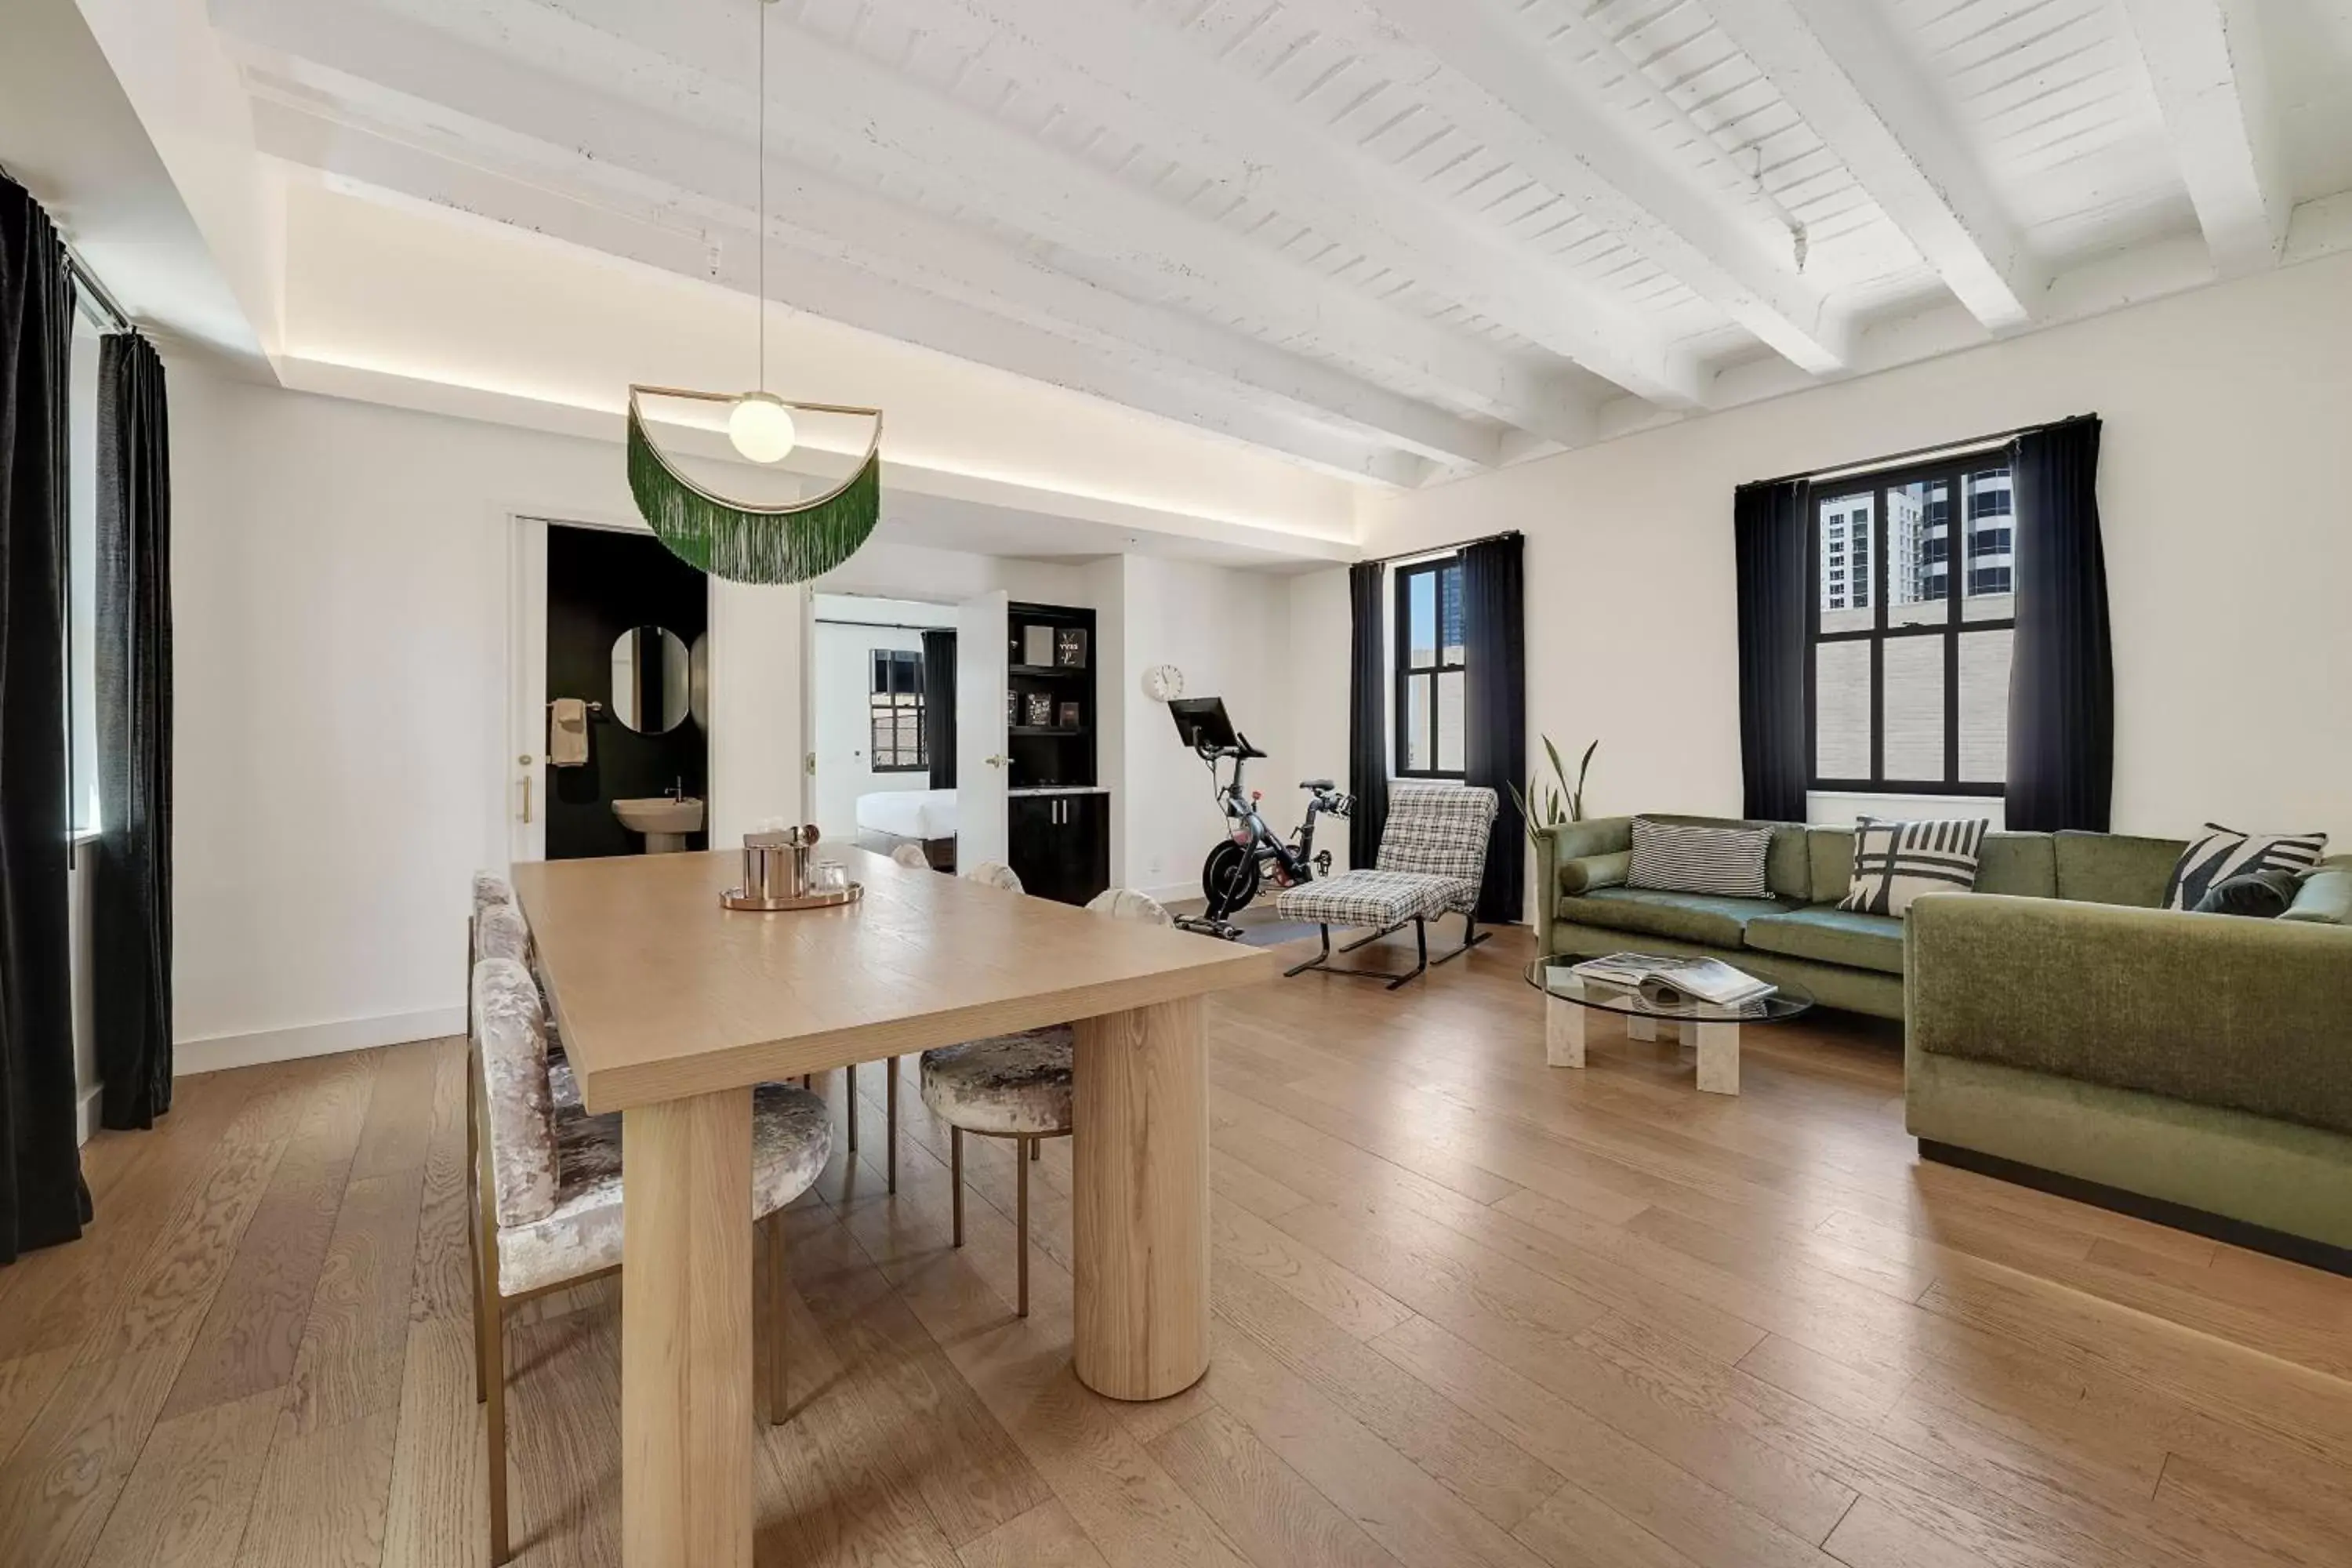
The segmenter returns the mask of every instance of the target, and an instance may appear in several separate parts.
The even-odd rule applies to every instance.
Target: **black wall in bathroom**
[[[589,760],[584,766],[548,768],[545,848],[549,859],[638,853],[644,838],[622,826],[611,811],[612,800],[661,795],[681,781],[688,795],[707,798],[708,740],[691,716],[663,735],[639,733],[614,717],[611,661],[614,642],[631,628],[653,624],[673,631],[690,648],[708,626],[708,580],[647,534],[557,525],[548,529],[547,696],[581,698],[604,704],[589,717]],[[704,847],[705,835],[695,835],[688,847]]]

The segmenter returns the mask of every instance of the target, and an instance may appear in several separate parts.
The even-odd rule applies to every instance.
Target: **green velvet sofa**
[[[1823,1005],[1905,1021],[1906,1124],[1929,1156],[2058,1189],[2347,1271],[2352,1261],[2352,858],[2336,858],[2305,880],[2291,910],[2275,921],[2179,913],[2158,907],[2182,841],[2081,833],[1988,835],[1975,893],[1927,895],[1902,921],[1835,910],[1852,872],[1852,830],[1770,823],[1767,900],[1629,889],[1631,818],[1563,824],[1539,837],[1539,952],[1580,957],[1625,949],[1718,956],[1770,980],[1805,985]],[[1726,818],[1654,817],[1727,826]]]

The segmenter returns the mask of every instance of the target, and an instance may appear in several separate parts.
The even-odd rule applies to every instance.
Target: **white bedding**
[[[954,837],[958,830],[957,793],[954,789],[876,792],[858,796],[855,812],[859,829],[888,834],[906,838],[927,839]]]

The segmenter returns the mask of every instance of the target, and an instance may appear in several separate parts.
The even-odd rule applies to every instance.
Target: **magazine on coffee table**
[[[1639,993],[1653,1005],[1674,1006],[1697,1002],[1727,1007],[1771,994],[1777,986],[1717,960],[1619,952],[1571,965],[1572,972],[1589,981]]]

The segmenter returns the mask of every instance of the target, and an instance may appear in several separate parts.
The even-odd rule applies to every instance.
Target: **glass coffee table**
[[[1537,960],[1526,968],[1528,984],[1545,993],[1547,1064],[1553,1067],[1585,1067],[1588,1017],[1593,1012],[1622,1016],[1629,1038],[1654,1042],[1676,1030],[1682,1042],[1696,1046],[1697,1088],[1706,1093],[1738,1094],[1740,1031],[1745,1025],[1782,1022],[1802,1014],[1814,1005],[1814,998],[1801,987],[1786,984],[1769,994],[1742,1003],[1722,1005],[1696,1000],[1670,1005],[1653,1004],[1638,992],[1590,980],[1573,972],[1573,960],[1555,958]]]

